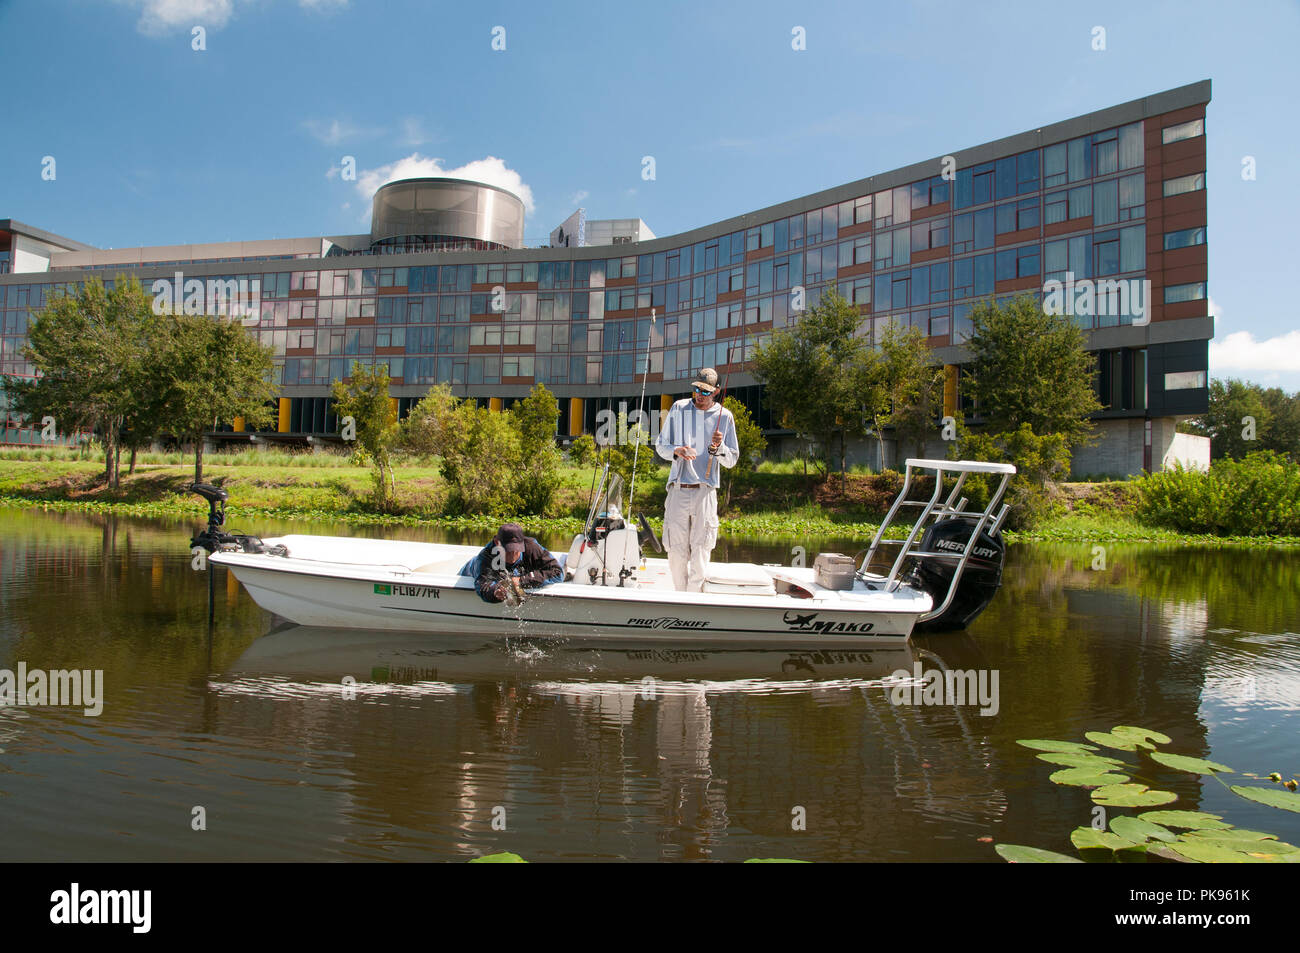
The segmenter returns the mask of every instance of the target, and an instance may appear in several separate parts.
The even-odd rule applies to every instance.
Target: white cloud
[[[1300,389],[1300,329],[1294,329],[1267,339],[1257,339],[1251,331],[1236,331],[1213,339],[1209,342],[1208,359],[1211,378],[1241,377],[1266,387],[1280,386],[1287,390]],[[1212,297],[1207,302],[1209,314],[1215,318],[1216,330],[1222,328],[1224,321],[1223,313]]]
[[[136,28],[145,35],[159,36],[190,29],[195,26],[202,26],[209,31],[221,29],[228,23],[234,12],[235,0],[118,0],[128,6],[139,7],[141,14]],[[299,8],[315,13],[327,13],[342,9],[348,5],[349,0],[298,0]],[[250,5],[254,0],[238,0],[243,5]]]
[[[183,29],[188,30],[197,25],[209,30],[219,29],[225,26],[233,12],[233,0],[133,0],[132,5],[141,7],[140,19],[137,24],[139,31],[148,35],[159,36]]]
[[[591,194],[586,190],[579,190],[572,195],[568,203],[576,208]]]
[[[1209,345],[1209,362],[1215,377],[1225,370],[1265,372],[1300,373],[1300,328],[1274,337],[1260,340],[1248,331],[1238,331],[1211,341]]]
[[[381,133],[381,129],[358,126],[345,119],[336,119],[326,120],[313,119],[302,121],[301,125],[312,136],[325,145],[335,146],[349,140],[372,137]]]
[[[417,152],[387,165],[358,172],[357,191],[368,201],[381,186],[395,180],[418,177],[443,177],[464,179],[493,185],[511,192],[519,197],[528,213],[533,213],[535,208],[532,191],[517,172],[509,168],[503,160],[493,156],[477,159],[455,168],[444,168],[442,158],[424,157]]]

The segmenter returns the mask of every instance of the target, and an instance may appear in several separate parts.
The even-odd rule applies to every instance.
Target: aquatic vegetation
[[[1021,739],[1016,744],[1038,752],[1037,759],[1068,766],[1049,775],[1051,783],[1089,788],[1092,802],[1104,808],[1159,808],[1179,800],[1175,792],[1153,789],[1140,772],[1162,769],[1212,777],[1241,798],[1287,811],[1300,812],[1300,795],[1278,787],[1225,784],[1218,775],[1234,773],[1232,768],[1217,762],[1158,750],[1157,746],[1171,743],[1171,737],[1153,729],[1120,725],[1107,732],[1088,731],[1084,737],[1094,744],[1044,739]],[[1069,838],[1085,862],[1146,862],[1150,857],[1179,862],[1215,863],[1300,862],[1300,847],[1282,842],[1270,833],[1235,828],[1218,814],[1174,809],[1146,811],[1137,815],[1117,814],[1109,819],[1108,828],[1082,826],[1072,831]],[[1080,860],[1061,853],[1023,845],[997,844],[994,849],[1004,860],[1014,863],[1068,863]],[[1097,745],[1134,754],[1143,763],[1133,764],[1096,754]],[[1270,774],[1269,781],[1281,782],[1280,773]]]

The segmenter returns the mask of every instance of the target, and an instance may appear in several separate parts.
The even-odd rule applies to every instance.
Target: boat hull
[[[303,537],[285,537],[291,556],[219,552],[210,559],[228,568],[262,608],[303,626],[448,634],[666,641],[700,638],[714,643],[864,645],[906,641],[918,617],[931,608],[930,596],[916,591],[819,593],[820,598],[800,599],[783,595],[743,595],[666,591],[661,587],[603,587],[561,582],[535,591],[519,606],[484,602],[475,591],[472,580],[451,572],[423,572],[402,566],[347,563],[291,555],[304,550]],[[452,564],[474,548],[429,546],[440,551],[406,558],[409,563],[430,554]],[[372,541],[348,540],[363,551]]]

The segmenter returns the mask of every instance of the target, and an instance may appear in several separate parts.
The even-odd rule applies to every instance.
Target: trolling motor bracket
[[[209,504],[208,524],[206,528],[193,536],[190,542],[190,548],[200,547],[210,553],[220,551],[270,554],[288,556],[287,547],[280,545],[267,547],[259,537],[242,534],[232,534],[222,530],[226,520],[225,505],[229,493],[223,488],[212,484],[195,483],[190,485],[191,491],[205,498]]]

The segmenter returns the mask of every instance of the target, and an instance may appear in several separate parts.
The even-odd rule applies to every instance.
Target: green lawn
[[[244,451],[237,454],[212,454],[205,460],[203,480],[221,485],[230,493],[230,514],[261,514],[300,520],[330,519],[356,523],[435,525],[469,529],[492,528],[510,514],[444,515],[446,491],[436,465],[404,464],[397,468],[397,503],[390,514],[377,513],[370,504],[371,470],[351,465],[344,455]],[[207,504],[187,489],[193,478],[193,459],[176,454],[141,454],[135,474],[127,474],[124,460],[121,487],[113,491],[104,484],[102,459],[81,459],[75,451],[41,448],[0,450],[0,504],[110,510],[127,515],[202,515]],[[853,472],[842,495],[838,476],[823,482],[804,478],[800,464],[765,464],[721,514],[721,528],[729,534],[778,538],[827,536],[864,538],[872,535],[890,497],[872,476]],[[1067,511],[1028,533],[1008,533],[1009,539],[1112,542],[1127,541],[1242,543],[1269,545],[1300,542],[1296,539],[1245,539],[1191,536],[1142,524],[1134,516],[1122,481],[1066,486]],[[521,517],[531,528],[570,532],[578,529],[587,509],[593,471],[567,467],[561,470],[561,487],[546,517]],[[644,510],[658,526],[664,498],[663,475],[637,484],[637,510]]]

